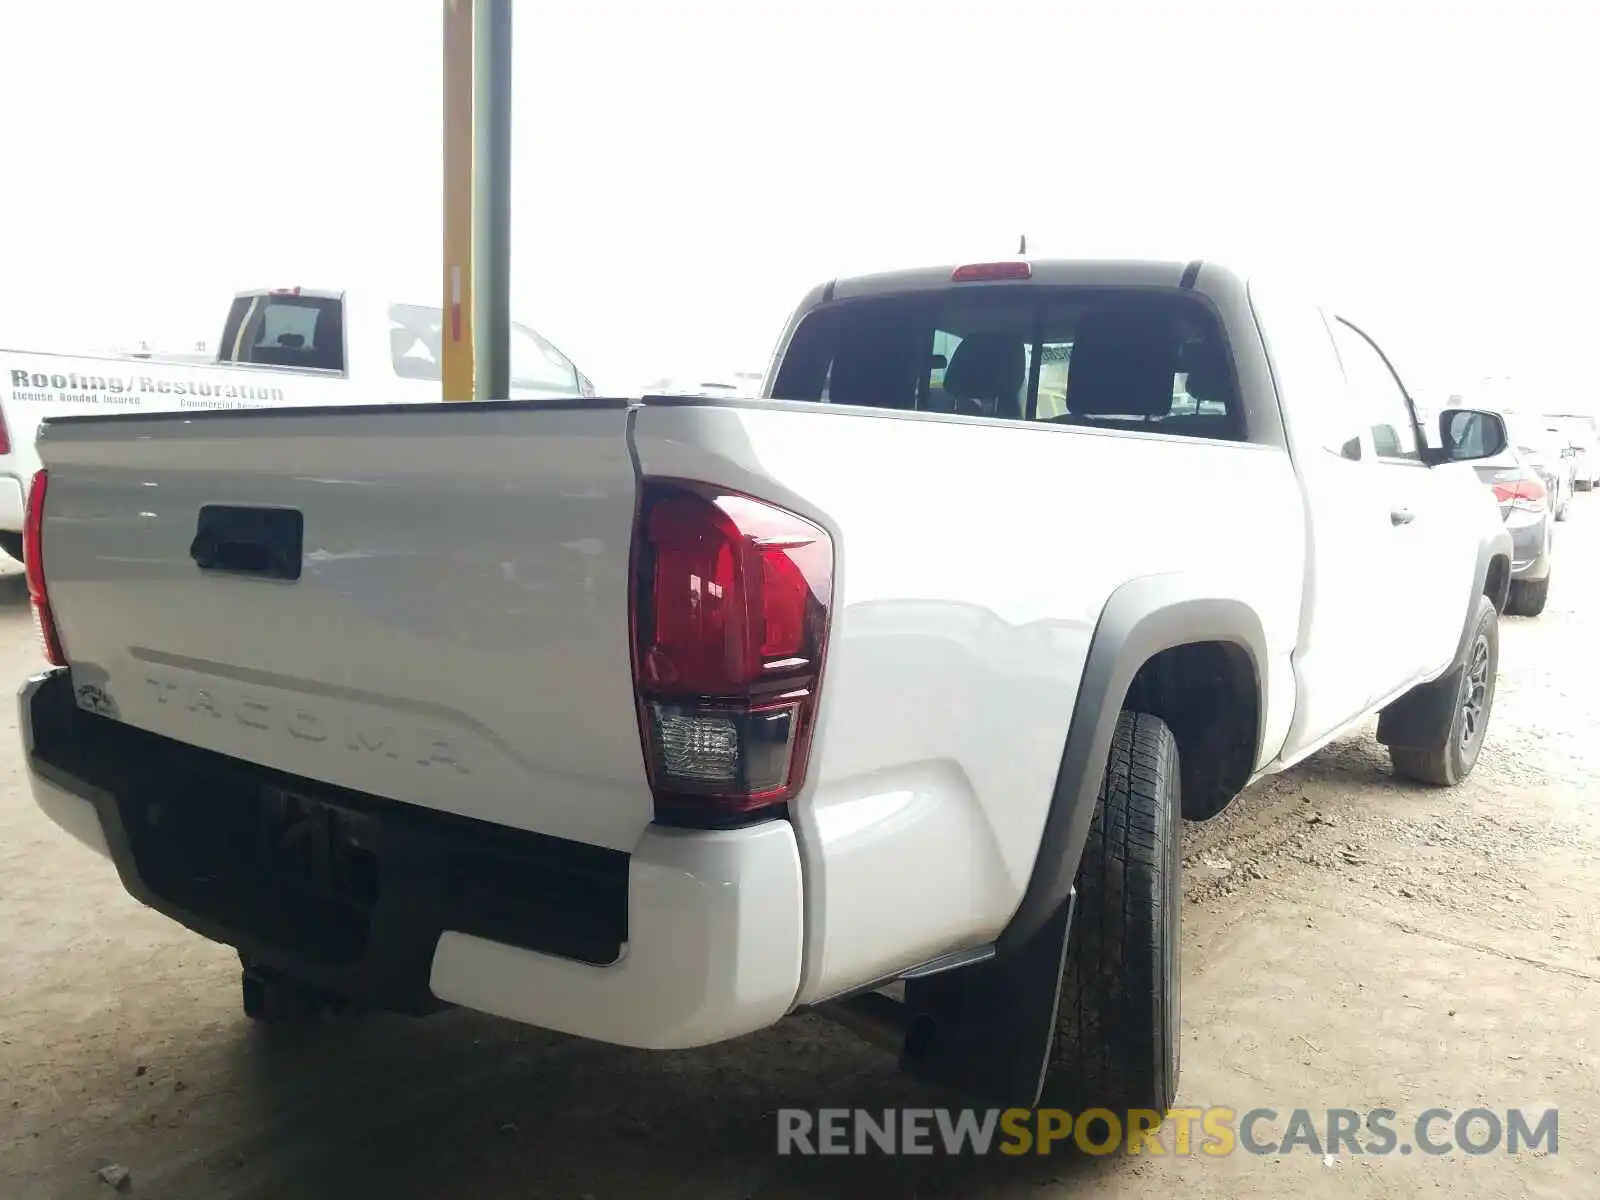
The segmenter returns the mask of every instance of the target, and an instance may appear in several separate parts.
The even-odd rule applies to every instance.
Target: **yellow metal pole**
[[[444,0],[443,179],[443,326],[441,342],[442,399],[455,402],[472,401],[475,394],[474,318],[472,266],[474,235],[473,165],[474,157],[474,31],[476,6],[472,0]]]

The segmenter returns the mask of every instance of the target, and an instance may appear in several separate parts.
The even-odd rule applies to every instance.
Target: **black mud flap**
[[[1395,748],[1427,748],[1448,740],[1457,710],[1462,702],[1461,691],[1465,668],[1458,663],[1438,679],[1414,688],[1391,703],[1381,711],[1376,736],[1380,744]]]
[[[925,1084],[953,1090],[977,1105],[1032,1108],[1040,1098],[1055,1039],[1057,1011],[1075,901],[1075,890],[1037,932],[1017,950],[968,967],[905,982],[906,1017],[930,1028],[926,1043],[909,1052],[902,1062],[903,1071]]]

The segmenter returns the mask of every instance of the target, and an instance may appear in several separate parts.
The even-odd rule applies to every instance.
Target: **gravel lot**
[[[292,1036],[266,1036],[239,1013],[236,959],[127,899],[108,866],[58,832],[34,809],[21,781],[13,711],[6,706],[0,758],[0,1197],[110,1197],[96,1170],[114,1162],[131,1172],[131,1194],[165,1198],[324,1197],[763,1197],[1282,1197],[1575,1197],[1593,1192],[1600,1027],[1600,835],[1591,788],[1599,776],[1600,496],[1579,496],[1562,534],[1551,604],[1539,619],[1504,621],[1499,695],[1484,755],[1467,785],[1447,793],[1397,784],[1369,731],[1340,741],[1295,772],[1254,789],[1218,820],[1188,831],[1183,1103],[1248,1108],[1394,1108],[1401,1130],[1426,1108],[1561,1109],[1559,1153],[1383,1157],[1315,1154],[1022,1159],[779,1159],[772,1110],[918,1102],[881,1053],[812,1018],[712,1051],[656,1055],[622,1051],[457,1012],[421,1022],[369,1017]],[[17,681],[40,664],[19,574],[0,577],[0,678]]]

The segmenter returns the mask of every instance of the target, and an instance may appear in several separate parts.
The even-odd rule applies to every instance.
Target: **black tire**
[[[1455,786],[1471,772],[1479,756],[1492,711],[1497,682],[1499,617],[1487,596],[1481,598],[1464,659],[1464,669],[1453,716],[1447,735],[1438,744],[1423,748],[1390,747],[1391,760],[1397,773],[1409,779],[1439,786]]]
[[[1527,580],[1513,580],[1510,585],[1505,610],[1507,615],[1530,617],[1536,617],[1544,611],[1547,601],[1550,580],[1548,574],[1545,579],[1533,581]]]
[[[1175,1099],[1180,1057],[1181,807],[1178,748],[1170,728],[1156,716],[1125,711],[1120,714],[1077,879],[1077,907],[1070,932],[1058,1010],[1056,1038],[1040,1104],[1080,1111],[1093,1107],[1107,1108],[1124,1121],[1129,1110],[1151,1110],[1164,1117]]]
[[[24,540],[21,533],[9,532],[0,532],[0,550],[19,563],[24,562]]]

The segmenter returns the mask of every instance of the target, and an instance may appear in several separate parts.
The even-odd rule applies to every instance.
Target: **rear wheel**
[[[1391,760],[1397,773],[1411,779],[1440,786],[1455,786],[1471,772],[1481,750],[1491,712],[1496,689],[1498,656],[1498,615],[1489,599],[1482,596],[1465,659],[1453,717],[1445,737],[1430,747],[1390,747]]]
[[[1175,1098],[1180,1052],[1180,804],[1178,748],[1170,728],[1156,716],[1125,711],[1120,714],[1077,879],[1077,907],[1070,932],[1058,1010],[1056,1038],[1040,1104],[1078,1110],[1099,1106],[1124,1115],[1130,1110],[1150,1110],[1164,1116]]]
[[[1509,615],[1532,617],[1540,615],[1546,606],[1550,580],[1547,575],[1543,580],[1513,580],[1510,585],[1505,611]]]

